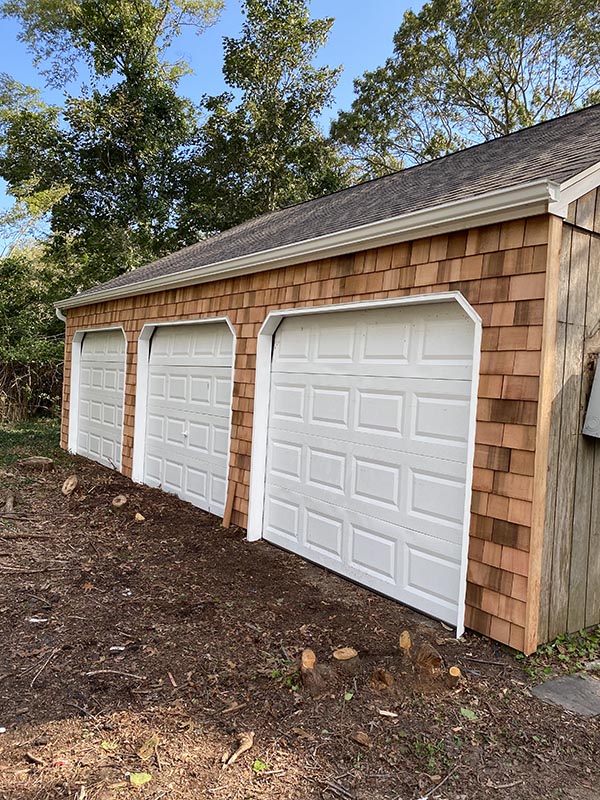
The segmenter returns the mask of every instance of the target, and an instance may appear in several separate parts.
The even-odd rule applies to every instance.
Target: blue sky
[[[320,51],[319,63],[334,66],[342,65],[344,69],[335,94],[335,105],[323,115],[322,122],[325,129],[338,109],[350,107],[353,96],[353,79],[367,70],[379,66],[392,51],[392,36],[399,26],[406,8],[417,10],[421,4],[398,0],[312,0],[310,7],[311,17],[333,17],[335,21],[327,45]],[[226,0],[226,7],[218,23],[198,37],[186,29],[173,47],[174,54],[185,58],[192,66],[194,74],[184,78],[181,84],[181,92],[196,101],[203,94],[217,94],[225,89],[222,73],[222,36],[238,36],[242,21],[239,0]],[[44,89],[44,82],[31,63],[31,57],[23,44],[17,41],[18,25],[11,20],[0,20],[0,72],[5,72],[21,82]],[[61,93],[44,90],[44,98],[51,102],[61,103]],[[0,179],[0,208],[11,205]],[[78,86],[76,81],[70,89],[73,94],[77,94]]]

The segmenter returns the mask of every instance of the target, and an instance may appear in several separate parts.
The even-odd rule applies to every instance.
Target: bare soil
[[[123,476],[82,459],[63,456],[52,473],[30,474],[10,465],[0,475],[0,488],[17,488],[16,518],[0,517],[0,727],[0,800],[110,800],[123,797],[176,800],[219,799],[453,800],[563,798],[585,800],[600,797],[598,720],[584,720],[537,701],[529,692],[533,683],[511,651],[470,632],[457,642],[446,627],[263,542],[248,544],[239,528],[223,529],[218,519],[160,491],[135,485]],[[410,630],[414,654],[425,641],[441,654],[445,667],[433,676],[415,667],[415,658],[403,656],[398,643],[401,631]],[[299,655],[310,646],[326,669],[324,693],[313,698],[298,676]],[[334,648],[351,646],[360,653],[357,675],[331,667]],[[254,745],[229,767],[222,768],[221,757],[237,748],[239,734],[254,732]],[[80,486],[69,499],[61,494],[62,482],[75,471]],[[464,677],[456,687],[449,686],[446,671],[458,664]],[[122,493],[129,501],[119,513],[111,511],[111,500]],[[152,777],[141,789],[131,784],[141,772]]]

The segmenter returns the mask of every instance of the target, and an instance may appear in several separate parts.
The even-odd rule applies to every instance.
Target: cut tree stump
[[[63,483],[61,491],[64,496],[68,497],[74,492],[78,485],[78,480],[77,476],[73,474],[66,479]]]
[[[44,472],[54,470],[54,462],[52,458],[37,456],[33,456],[17,461],[15,465],[21,469],[26,470]]]
[[[394,683],[394,676],[383,667],[378,667],[373,672],[371,679],[371,686],[377,691],[383,691],[391,687]]]
[[[424,642],[418,649],[415,659],[415,665],[419,671],[433,675],[443,669],[444,664],[443,659],[439,652],[428,642]]]
[[[347,675],[353,676],[357,675],[360,670],[360,660],[357,652],[354,648],[348,647],[337,648],[333,653],[336,668],[341,672]]]
[[[118,495],[113,498],[111,505],[113,511],[118,512],[128,504],[128,498],[124,495]]]
[[[301,654],[300,672],[300,676],[302,684],[312,697],[317,697],[325,693],[327,686],[321,666],[317,662],[316,655],[312,649],[306,647]]]
[[[448,683],[451,687],[455,687],[458,684],[462,677],[461,671],[459,667],[454,665],[449,668],[448,673]]]

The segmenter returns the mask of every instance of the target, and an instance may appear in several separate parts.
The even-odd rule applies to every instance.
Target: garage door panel
[[[301,433],[272,431],[267,465],[268,485],[314,497],[329,503],[345,503],[351,510],[393,523],[397,521],[406,526],[453,542],[461,538],[465,490],[464,464],[459,462],[365,445],[354,444],[350,454],[343,440],[329,440]]]
[[[114,468],[120,468],[122,439],[123,409],[123,393],[125,370],[125,340],[121,330],[90,332],[85,335],[82,342],[80,359],[77,452],[82,455]]]
[[[470,440],[474,324],[456,303],[287,318],[276,332],[272,361],[264,522],[264,538],[450,623],[458,623],[463,556],[468,516],[465,502]]]
[[[224,324],[167,326],[156,331],[152,339],[150,354],[145,467],[145,482],[175,493],[181,498],[215,514],[223,515],[225,502],[229,445],[229,427],[231,408],[231,361],[233,349],[233,338],[228,326]]]
[[[296,376],[282,373],[273,373],[272,378],[270,429],[320,434],[348,442],[373,443],[379,441],[388,449],[401,450],[466,462],[470,414],[469,386],[465,381],[378,379],[349,377],[345,386],[338,376],[306,375],[304,388],[298,384]]]
[[[225,323],[219,324],[212,323],[208,324],[178,325],[159,327],[151,340],[152,363],[157,365],[176,366],[181,366],[185,367],[192,363],[199,366],[230,368],[233,350],[233,338],[230,330]]]
[[[195,365],[168,367],[168,374],[165,374],[165,366],[151,364],[149,375],[149,389],[148,398],[153,408],[160,408],[164,410],[179,408],[185,409],[187,413],[197,414],[206,413],[212,416],[229,417],[231,394],[231,371],[218,366],[212,370],[208,367],[199,367]]]
[[[472,366],[472,323],[465,313],[440,305],[428,311],[428,319],[423,318],[423,308],[403,309],[401,321],[397,309],[343,312],[322,316],[317,327],[310,318],[288,318],[278,331],[273,354],[273,372],[282,371],[290,373],[321,374],[325,368],[332,374],[388,376],[391,368],[396,377],[431,377],[431,368],[435,365],[437,378],[462,378],[470,381]]]
[[[349,578],[452,624],[456,624],[458,590],[460,578],[461,546],[457,544],[448,543],[399,526],[354,513],[346,508],[275,489],[268,496],[265,511],[265,535],[271,542],[342,574]]]

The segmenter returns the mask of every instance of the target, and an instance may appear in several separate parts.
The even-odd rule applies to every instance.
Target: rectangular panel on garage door
[[[79,399],[76,449],[78,454],[85,456],[115,469],[120,469],[121,463],[126,342],[122,330],[87,332],[82,341],[79,376]]]
[[[465,522],[465,490],[469,435],[474,324],[456,303],[446,303],[289,317],[276,331],[272,364],[264,532],[266,539],[454,625],[458,623],[464,538],[468,528]]]
[[[157,328],[151,340],[148,385],[147,415],[144,480],[148,485],[159,486],[214,514],[223,515],[226,498],[232,382],[233,334],[225,323],[163,326]]]

